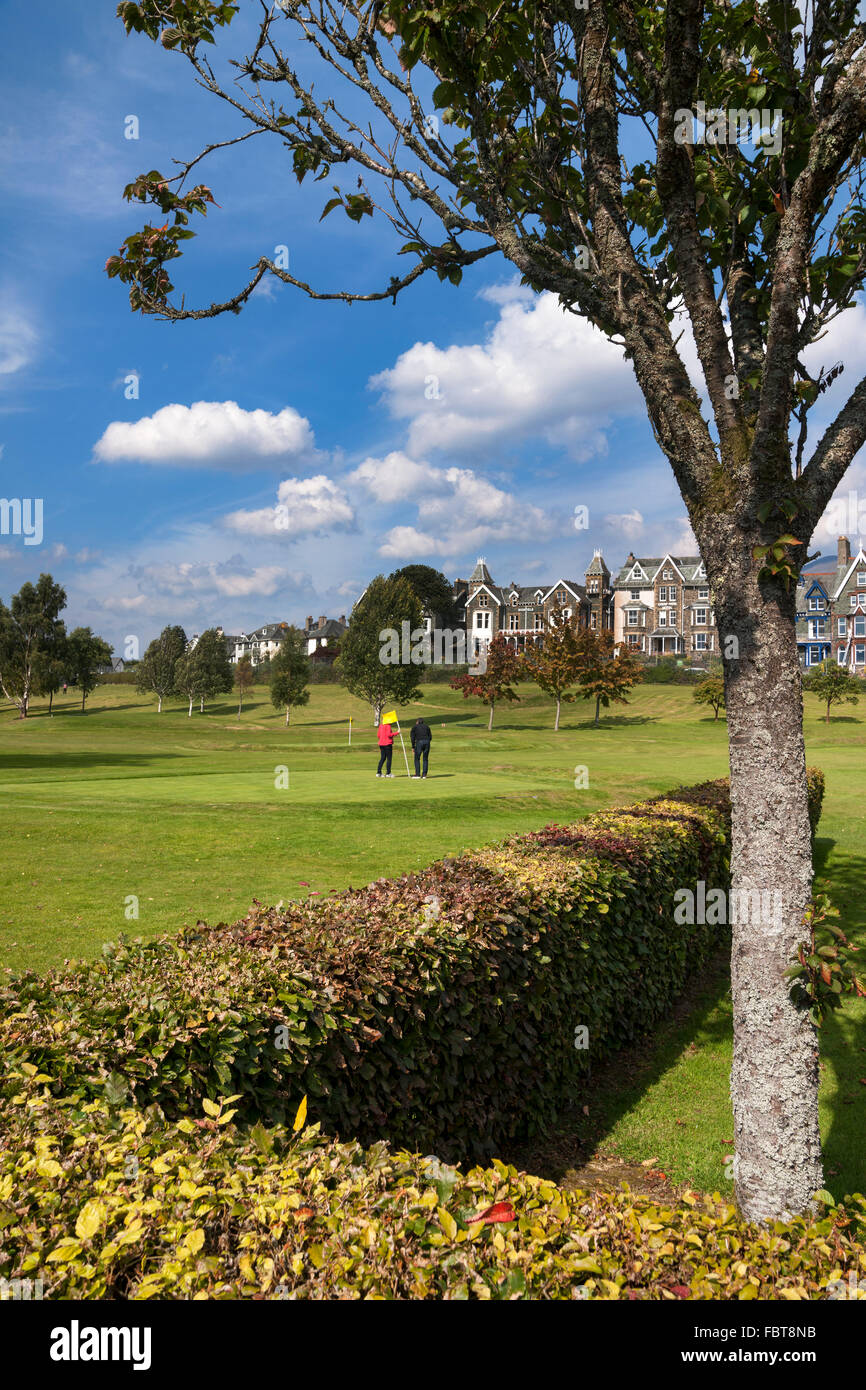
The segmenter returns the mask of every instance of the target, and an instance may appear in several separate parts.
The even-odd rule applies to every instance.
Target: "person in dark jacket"
[[[380,751],[380,757],[376,776],[392,778],[393,774],[391,770],[393,749],[393,728],[391,724],[383,722],[378,727],[378,743]],[[386,769],[385,773],[381,772],[384,765]]]
[[[411,731],[411,742],[414,754],[415,777],[427,778],[429,752],[432,739],[432,732],[430,727],[423,718],[417,719]],[[421,770],[422,762],[423,757],[423,773]]]

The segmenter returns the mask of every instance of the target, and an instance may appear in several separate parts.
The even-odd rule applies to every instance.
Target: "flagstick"
[[[408,760],[401,730],[398,721],[397,726],[397,730],[400,737],[401,745],[404,755],[404,759],[406,766],[407,778],[411,777],[410,776]]]
[[[348,745],[351,747],[352,723],[352,718],[350,715],[349,720]]]

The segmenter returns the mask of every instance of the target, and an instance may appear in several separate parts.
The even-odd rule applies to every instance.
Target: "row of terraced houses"
[[[822,556],[805,566],[797,586],[797,639],[802,665],[808,669],[829,658],[862,676],[866,670],[866,554],[861,546],[853,556],[848,538],[843,536],[838,539],[836,556]]]
[[[451,586],[457,621],[466,628],[468,651],[474,656],[499,633],[520,651],[542,641],[553,611],[561,609],[587,627],[612,631],[615,640],[650,658],[673,657],[690,665],[705,665],[721,654],[709,583],[701,556],[671,555],[638,558],[631,552],[615,575],[610,572],[599,549],[580,580],[565,577],[532,585],[496,584],[482,556],[467,580],[457,578]],[[802,665],[808,669],[829,658],[860,674],[866,674],[866,555],[861,547],[853,555],[848,537],[839,537],[836,556],[820,556],[805,566],[797,588],[797,640]],[[283,621],[225,639],[232,662],[250,654],[254,665],[274,655],[288,626]],[[345,615],[337,619],[308,617],[304,631],[309,655],[332,658],[347,627]],[[427,615],[428,628],[439,624],[436,615]]]
[[[584,626],[613,630],[614,639],[649,657],[676,657],[694,665],[704,665],[722,653],[705,566],[700,556],[636,557],[632,552],[614,576],[597,550],[581,581],[565,578],[537,586],[496,585],[481,558],[468,581],[455,581],[455,599],[464,605],[469,648],[477,655],[481,645],[500,632],[520,650],[542,640],[552,612],[561,607],[570,616],[575,612]],[[829,658],[859,674],[866,674],[866,554],[861,546],[853,555],[849,538],[839,537],[836,556],[820,556],[805,566],[797,588],[797,639],[802,667],[810,668]]]
[[[468,581],[456,580],[454,587],[455,600],[464,607],[467,632],[472,654],[499,632],[520,650],[542,641],[552,612],[560,608],[589,628],[612,630],[615,639],[648,656],[686,657],[701,665],[720,650],[705,567],[699,556],[636,557],[632,552],[614,577],[600,551],[596,551],[581,580],[563,577],[552,583],[524,586],[515,582],[504,586],[495,584],[484,560],[480,558]]]

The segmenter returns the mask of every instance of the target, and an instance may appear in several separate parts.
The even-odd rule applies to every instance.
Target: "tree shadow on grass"
[[[114,767],[131,768],[148,766],[159,760],[182,758],[184,754],[167,752],[150,752],[146,754],[93,752],[60,752],[47,748],[41,751],[32,753],[17,752],[0,753],[0,772],[8,770],[35,770],[55,772],[62,769],[83,771],[103,767]]]
[[[846,996],[843,1007],[828,1014],[821,1027],[819,1037],[824,1083],[834,1086],[829,1128],[823,1137],[825,1186],[837,1200],[854,1191],[866,1193],[866,1083],[866,1001]],[[824,837],[816,841],[815,854],[816,876],[827,879],[831,900],[840,913],[838,924],[852,943],[862,949],[866,943],[866,901],[863,894],[864,876],[862,859],[839,852],[828,865],[835,842]],[[866,986],[866,971],[861,953],[850,957],[853,968]]]
[[[700,1046],[711,1047],[730,1036],[731,1019],[717,1008],[730,990],[730,944],[727,940],[707,965],[691,979],[667,1018],[655,1031],[614,1054],[577,1083],[574,1096],[566,1099],[557,1122],[530,1142],[500,1145],[497,1151],[501,1158],[523,1169],[559,1181],[588,1162],[620,1120],[678,1060],[700,1035]]]

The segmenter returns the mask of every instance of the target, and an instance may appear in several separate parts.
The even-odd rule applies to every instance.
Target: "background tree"
[[[0,687],[5,697],[17,706],[20,718],[26,718],[34,684],[34,672],[40,655],[49,655],[65,638],[65,626],[59,615],[66,605],[66,591],[47,574],[41,574],[36,584],[27,583],[12,597],[8,608],[0,600]]]
[[[422,608],[422,615],[432,618],[433,625],[448,629],[457,622],[451,584],[444,574],[430,566],[422,564],[410,564],[392,572],[391,579],[403,578],[407,580],[418,598]]]
[[[608,708],[611,703],[628,704],[626,693],[642,680],[642,669],[626,644],[615,642],[612,632],[605,630],[584,629],[576,637],[577,678],[582,698],[595,700],[594,726],[598,727],[601,707]]]
[[[255,676],[251,660],[248,655],[243,655],[236,665],[234,673],[234,681],[239,695],[238,718],[242,714],[243,700],[245,692],[251,689],[255,680]]]
[[[825,721],[829,726],[831,705],[845,703],[858,704],[862,687],[860,681],[832,659],[826,659],[816,671],[811,671],[803,680],[804,689],[816,694],[826,707]]]
[[[322,212],[387,218],[410,264],[377,289],[316,289],[264,255],[241,290],[202,309],[175,302],[167,267],[190,234],[189,219],[215,201],[207,185],[184,188],[198,155],[170,179],[154,169],[128,185],[127,197],[156,206],[155,222],[129,237],[105,268],[129,286],[131,308],[177,321],[239,311],[266,274],[323,299],[388,299],[430,271],[456,285],[467,266],[501,252],[528,286],[555,294],[565,311],[583,316],[622,348],[635,373],[656,438],[675,474],[706,567],[725,658],[733,823],[733,891],[773,891],[781,900],[780,926],[735,925],[732,944],[734,1055],[732,1073],[737,1201],[748,1218],[767,1219],[806,1209],[822,1182],[817,1096],[818,1056],[814,1025],[788,994],[783,973],[796,953],[811,895],[812,868],[795,621],[796,580],[809,536],[866,436],[866,378],[858,382],[805,461],[810,413],[842,363],[815,370],[805,356],[835,316],[853,305],[866,277],[866,223],[861,194],[866,148],[866,25],[854,0],[814,0],[804,7],[775,0],[669,0],[636,6],[632,0],[553,0],[527,6],[522,0],[392,0],[320,6],[293,0],[263,8],[259,28],[225,86],[198,50],[233,20],[237,7],[203,1],[130,0],[118,8],[125,25],[184,55],[203,85],[247,123],[235,139],[271,135],[289,150],[296,178],[348,170]],[[709,420],[678,345],[687,315],[709,404]],[[748,144],[739,118],[760,106],[782,121]],[[323,62],[297,71],[288,58],[296,39]],[[699,101],[723,117],[697,129],[689,116]]]
[[[287,726],[290,722],[290,715],[292,707],[307,704],[311,695],[306,687],[310,677],[310,662],[305,650],[305,640],[302,632],[292,626],[288,631],[271,662],[270,692],[272,704],[276,710],[285,707]]]
[[[158,713],[161,713],[163,701],[174,692],[176,666],[186,650],[187,640],[184,630],[179,626],[166,626],[158,637],[150,643],[136,669],[136,688],[140,693],[154,693],[158,699]]]
[[[61,623],[62,633],[57,634],[49,647],[39,649],[34,668],[34,690],[40,695],[49,697],[49,716],[53,716],[53,698],[69,675],[69,657],[66,640],[65,625]]]
[[[710,706],[714,711],[714,718],[718,721],[720,709],[725,707],[725,688],[723,678],[718,676],[710,676],[696,684],[693,690],[693,698],[696,704]]]
[[[464,698],[475,696],[489,706],[488,731],[493,729],[495,704],[498,700],[518,701],[519,697],[513,687],[513,683],[520,678],[522,661],[514,646],[507,641],[503,634],[498,633],[487,646],[485,671],[475,674],[471,672],[450,681],[451,688],[462,691]]]
[[[67,658],[70,678],[80,688],[82,697],[81,712],[85,712],[86,698],[96,687],[101,669],[106,665],[110,665],[112,657],[112,649],[110,645],[92,632],[91,627],[76,627],[69,635],[67,643]]]
[[[176,661],[173,694],[188,701],[188,716],[191,718],[194,700],[199,699],[203,702],[205,693],[208,688],[208,674],[205,661],[198,645],[194,648],[189,649]]]
[[[555,700],[556,709],[554,731],[559,731],[561,705],[563,701],[570,702],[576,698],[574,693],[568,689],[577,682],[579,662],[578,634],[579,622],[577,615],[567,617],[564,608],[558,608],[550,614],[549,624],[544,633],[543,644],[528,647],[524,656],[525,671],[540,688]]]
[[[195,649],[199,674],[199,684],[198,697],[200,701],[200,711],[203,712],[204,702],[218,695],[231,693],[234,685],[234,674],[227,650],[225,639],[214,627],[204,631],[199,638]]]
[[[349,628],[342,638],[338,663],[342,681],[351,694],[368,702],[372,707],[374,724],[378,725],[385,704],[401,705],[419,696],[418,678],[423,668],[423,660],[411,661],[412,650],[403,651],[402,624],[407,622],[409,635],[422,631],[422,611],[419,599],[405,577],[385,578],[380,575],[373,579],[352,611]],[[380,636],[384,632],[396,634],[398,653]],[[414,643],[417,656],[419,643]]]

